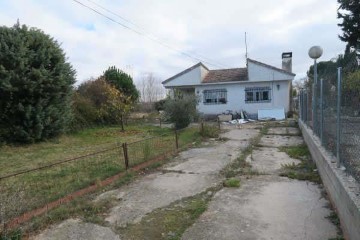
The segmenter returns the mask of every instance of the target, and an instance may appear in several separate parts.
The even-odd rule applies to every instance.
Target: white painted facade
[[[194,92],[199,98],[199,103],[197,108],[200,113],[212,115],[215,114],[220,114],[228,110],[234,111],[232,112],[243,110],[252,115],[256,115],[259,109],[263,109],[284,108],[287,113],[290,109],[290,101],[291,83],[295,75],[279,69],[254,61],[248,61],[247,67],[248,79],[244,81],[218,82],[212,83],[202,83],[202,81],[209,70],[205,69],[201,64],[195,68],[185,73],[170,80],[164,81],[163,84],[167,89],[178,89],[185,88]],[[269,87],[271,99],[266,102],[246,102],[246,88],[252,88],[255,87]],[[226,89],[227,99],[226,103],[222,103],[214,104],[204,103],[204,90],[221,90]]]
[[[264,66],[254,63],[249,61],[247,69],[248,69],[248,73],[249,81],[264,81],[283,80],[292,80],[294,76],[292,76],[286,73]]]
[[[192,70],[177,77],[168,82],[169,83],[164,84],[165,88],[170,88],[175,87],[175,88],[191,86],[197,85],[201,84],[202,75],[204,74],[201,66],[197,66],[199,67],[192,69]]]
[[[284,108],[286,113],[289,111],[290,103],[290,90],[291,86],[290,81],[267,81],[265,82],[247,82],[223,84],[212,84],[196,86],[195,89],[196,94],[199,98],[198,111],[204,114],[219,114],[225,112],[226,110],[230,110],[234,112],[242,110],[250,114],[257,114],[257,110],[261,109]],[[245,87],[270,87],[271,94],[271,98],[270,102],[248,103],[245,100]],[[215,89],[227,89],[227,104],[204,104],[203,98],[203,94],[204,90],[212,90]]]

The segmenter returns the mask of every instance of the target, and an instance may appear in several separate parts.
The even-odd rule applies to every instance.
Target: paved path
[[[254,151],[249,159],[254,169],[267,174],[242,180],[241,187],[237,189],[224,188],[216,193],[207,210],[198,220],[195,224],[184,233],[183,239],[327,239],[336,235],[336,228],[324,217],[329,214],[329,210],[323,207],[328,203],[321,196],[319,187],[314,184],[278,177],[277,173],[282,164],[298,161],[290,158],[284,153],[280,152],[274,146],[302,144],[302,139],[296,136],[273,135],[264,137],[260,143],[265,146]],[[52,227],[34,238],[39,240],[52,239],[122,239],[112,229],[141,221],[144,216],[156,209],[164,207],[177,200],[198,194],[208,188],[220,183],[225,179],[219,173],[226,165],[236,158],[239,154],[259,132],[252,124],[242,129],[231,129],[222,136],[229,140],[225,142],[210,141],[207,146],[188,150],[183,152],[176,158],[164,167],[164,171],[147,175],[120,189],[107,192],[99,196],[97,200],[114,196],[119,202],[114,208],[110,209],[106,217],[109,227],[105,227],[70,219]],[[280,134],[296,133],[296,129],[277,129],[270,132],[275,133],[280,130]]]
[[[110,210],[106,219],[112,227],[123,227],[131,223],[137,223],[147,214],[158,208],[164,207],[177,200],[198,194],[209,188],[222,182],[223,178],[219,173],[223,168],[238,156],[242,149],[246,148],[250,144],[250,140],[259,134],[259,129],[249,128],[251,129],[233,129],[222,135],[229,140],[225,141],[210,141],[207,146],[200,148],[196,148],[181,152],[176,159],[164,167],[164,171],[147,175],[120,189],[107,192],[99,196],[97,200],[105,198],[114,197],[120,201],[114,208]],[[71,218],[72,228],[67,227],[71,224],[66,222],[52,227],[36,237],[37,240],[53,239],[53,236],[64,236],[56,239],[74,239],[74,231],[78,234],[76,239],[85,239],[84,235],[84,228],[89,226],[79,221],[75,222]],[[97,231],[111,231],[111,227],[99,229]],[[95,235],[92,239],[100,239]],[[111,238],[102,238],[105,239],[113,239]]]
[[[300,136],[283,136],[284,133],[297,134],[297,129],[276,128],[270,129],[269,133],[282,135],[264,135],[260,141],[261,147],[254,150],[247,160],[255,170],[260,171],[262,175],[242,179],[240,189],[224,188],[216,193],[207,210],[197,221],[194,225],[185,232],[182,239],[187,240],[193,239],[199,240],[203,239],[230,240],[274,239],[279,240],[321,240],[337,237],[337,229],[326,217],[331,213],[326,206],[330,203],[322,197],[321,190],[318,185],[304,181],[293,180],[277,176],[282,164],[298,163],[298,160],[290,158],[286,153],[278,151],[278,147],[287,146],[295,146],[304,143]]]

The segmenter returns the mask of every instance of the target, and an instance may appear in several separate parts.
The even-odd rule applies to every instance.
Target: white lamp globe
[[[319,46],[314,46],[310,48],[308,54],[310,58],[315,59],[319,59],[317,58],[321,57],[322,53],[323,53],[323,49]]]

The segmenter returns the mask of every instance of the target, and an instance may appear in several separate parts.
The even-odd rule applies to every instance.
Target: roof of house
[[[247,61],[254,63],[258,65],[273,69],[274,70],[282,72],[293,76],[297,75],[293,73],[280,68],[275,67],[261,62],[248,58]]]
[[[247,68],[234,68],[230,69],[227,69],[211,70],[207,73],[205,77],[202,81],[202,83],[208,83],[223,82],[240,81],[244,81],[248,80],[248,77]]]
[[[169,78],[162,82],[162,84],[164,84],[182,75],[187,73],[196,68],[200,66],[204,67],[208,72],[202,80],[201,83],[208,83],[227,82],[244,81],[248,80],[248,72],[247,68],[234,68],[228,69],[210,70],[202,63],[200,62],[183,71]],[[282,69],[248,58],[247,61],[262,66],[290,75],[294,76],[297,75],[293,73]]]
[[[181,72],[163,81],[162,84],[164,84],[170,81],[175,78],[184,74],[191,71],[192,70],[200,66],[204,67],[205,69],[209,71],[209,69],[202,63],[200,62],[196,64],[189,68],[188,68]]]

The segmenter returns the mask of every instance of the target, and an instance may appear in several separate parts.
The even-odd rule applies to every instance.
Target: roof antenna
[[[247,35],[245,31],[245,43],[246,51],[246,55],[245,53],[246,61],[248,59],[248,55],[247,44]]]

